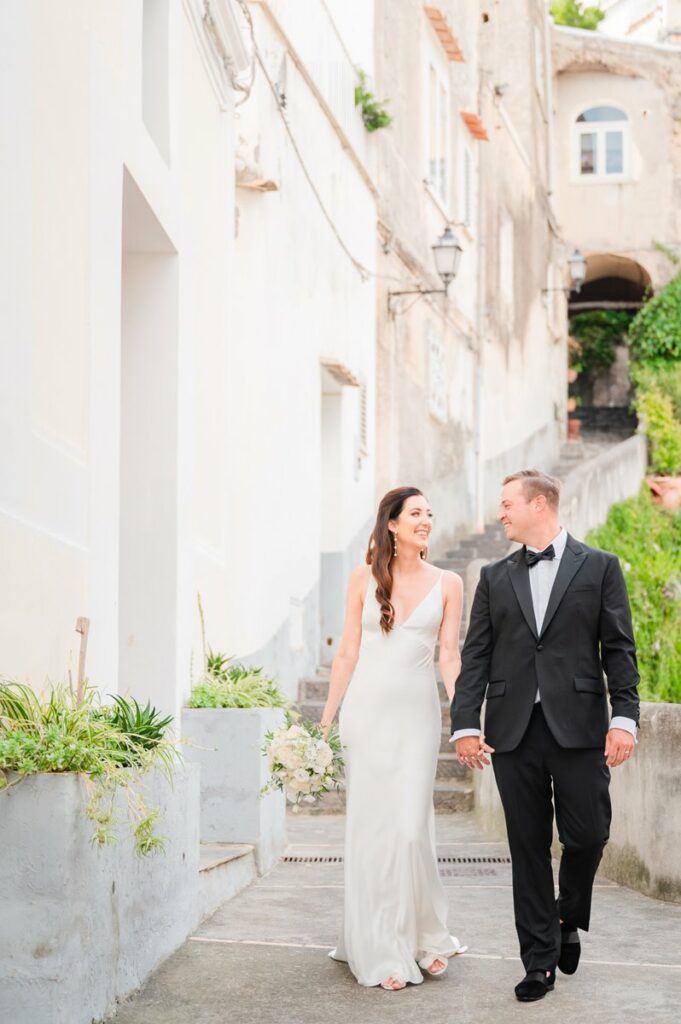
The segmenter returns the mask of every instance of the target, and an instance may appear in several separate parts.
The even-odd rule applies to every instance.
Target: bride
[[[447,929],[447,896],[438,875],[434,828],[433,791],[442,728],[441,711],[433,664],[436,642],[440,645],[439,666],[450,701],[460,666],[458,642],[463,592],[461,577],[432,566],[425,560],[433,513],[421,492],[412,486],[389,491],[380,503],[364,566],[354,569],[349,581],[344,632],[333,664],[322,724],[327,733],[350,682],[338,722],[346,760],[347,811],[345,845],[345,890],[344,919],[337,947],[330,956],[348,963],[359,984],[397,990],[423,981],[422,969],[433,976],[445,973],[449,957],[464,950]]]

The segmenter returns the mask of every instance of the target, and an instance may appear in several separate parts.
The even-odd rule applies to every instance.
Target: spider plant
[[[273,679],[263,675],[262,668],[247,667],[240,663],[230,664],[231,660],[228,656],[208,650],[206,657],[206,670],[193,688],[188,705],[192,708],[223,708],[286,707],[288,702]]]
[[[128,816],[138,854],[150,853],[159,848],[158,837],[153,834],[158,812],[147,810],[137,786],[139,776],[154,767],[161,767],[169,778],[179,753],[164,734],[170,723],[149,706],[143,708],[134,700],[115,698],[113,706],[102,707],[98,691],[88,685],[79,703],[69,686],[54,686],[43,699],[30,687],[12,680],[0,680],[0,790],[7,789],[29,775],[39,773],[82,773],[86,778],[91,794],[85,813],[95,824],[94,842],[101,844],[115,840],[117,822],[113,810],[116,791],[122,788],[128,795]]]

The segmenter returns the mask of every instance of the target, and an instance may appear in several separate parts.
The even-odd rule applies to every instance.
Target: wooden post
[[[88,636],[90,624],[90,620],[86,617],[78,617],[76,625],[76,630],[81,636],[78,668],[76,698],[78,705],[82,702],[84,686],[85,670],[85,666]]]

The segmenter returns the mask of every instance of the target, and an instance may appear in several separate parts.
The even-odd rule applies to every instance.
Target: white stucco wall
[[[292,694],[299,673],[314,668],[318,655],[320,544],[342,553],[369,519],[373,497],[373,416],[369,410],[366,452],[358,463],[359,405],[357,389],[343,388],[339,474],[340,506],[324,508],[322,481],[322,357],[341,364],[366,385],[370,411],[374,402],[374,286],[355,271],[315,204],[262,75],[235,121],[233,92],[207,31],[200,0],[94,5],[81,1],[64,10],[43,0],[2,9],[2,117],[10,143],[0,156],[3,203],[2,300],[7,322],[2,341],[0,544],[5,596],[0,617],[1,672],[40,685],[76,674],[79,614],[91,618],[87,673],[106,693],[126,689],[176,713],[190,685],[190,663],[200,661],[196,593],[202,594],[210,644],[239,658],[259,654]],[[335,26],[316,3],[313,20],[275,2],[255,8],[256,37],[270,69],[278,69],[287,47],[287,113],[311,173],[347,246],[371,270],[374,261],[375,199],[371,189],[371,146],[353,102],[354,71],[338,33],[365,63],[372,46],[372,5],[356,5],[356,19],[343,9]],[[235,190],[235,137],[249,134],[261,144],[260,159],[280,191],[269,195]]]

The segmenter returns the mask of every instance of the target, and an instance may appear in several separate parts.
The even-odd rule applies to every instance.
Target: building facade
[[[348,41],[345,45],[328,5],[189,0],[128,0],[119,4],[35,2],[2,9],[2,178],[7,202],[3,208],[2,471],[0,542],[4,588],[0,632],[3,674],[41,685],[75,676],[78,652],[77,616],[90,618],[87,674],[104,692],[128,691],[176,714],[202,659],[197,598],[202,596],[208,644],[235,656],[260,660],[292,694],[298,677],[319,661],[323,581],[342,574],[370,519],[373,500],[373,422],[366,406],[374,392],[375,306],[372,272],[375,255],[375,198],[366,133],[352,100],[355,74],[343,45],[363,60],[372,58],[373,18],[370,4],[336,5]]]
[[[553,212],[550,148],[551,99],[549,28],[543,3],[527,0],[475,6],[453,0],[435,5],[414,0],[399,5],[376,0],[376,92],[389,97],[394,123],[379,139],[379,221],[377,469],[379,492],[399,482],[422,486],[438,514],[436,543],[445,548],[461,533],[480,527],[495,514],[501,477],[520,466],[537,463],[551,468],[563,430],[565,379],[565,321],[562,297],[542,290],[561,284],[564,255]],[[430,248],[447,223],[453,223],[462,247],[460,270],[447,295],[401,296],[393,292],[440,288]]]
[[[128,691],[176,714],[202,664],[201,602],[209,646],[274,671],[291,697],[299,678],[332,659],[341,633],[346,576],[364,555],[377,500],[388,488],[409,482],[423,488],[436,513],[433,556],[495,516],[501,477],[527,464],[552,469],[566,422],[566,255],[577,245],[589,256],[583,302],[600,279],[617,277],[619,290],[660,286],[674,272],[670,254],[679,243],[678,50],[668,44],[628,42],[550,26],[542,0],[470,3],[373,0],[128,0],[115,4],[33,2],[2,6],[0,79],[3,203],[0,494],[0,554],[4,591],[0,627],[1,673],[41,686],[76,675],[79,615],[90,619],[86,674],[105,692]],[[431,249],[449,225],[461,244],[459,271],[445,294]],[[354,98],[360,75],[393,117],[391,127],[369,132]]]

